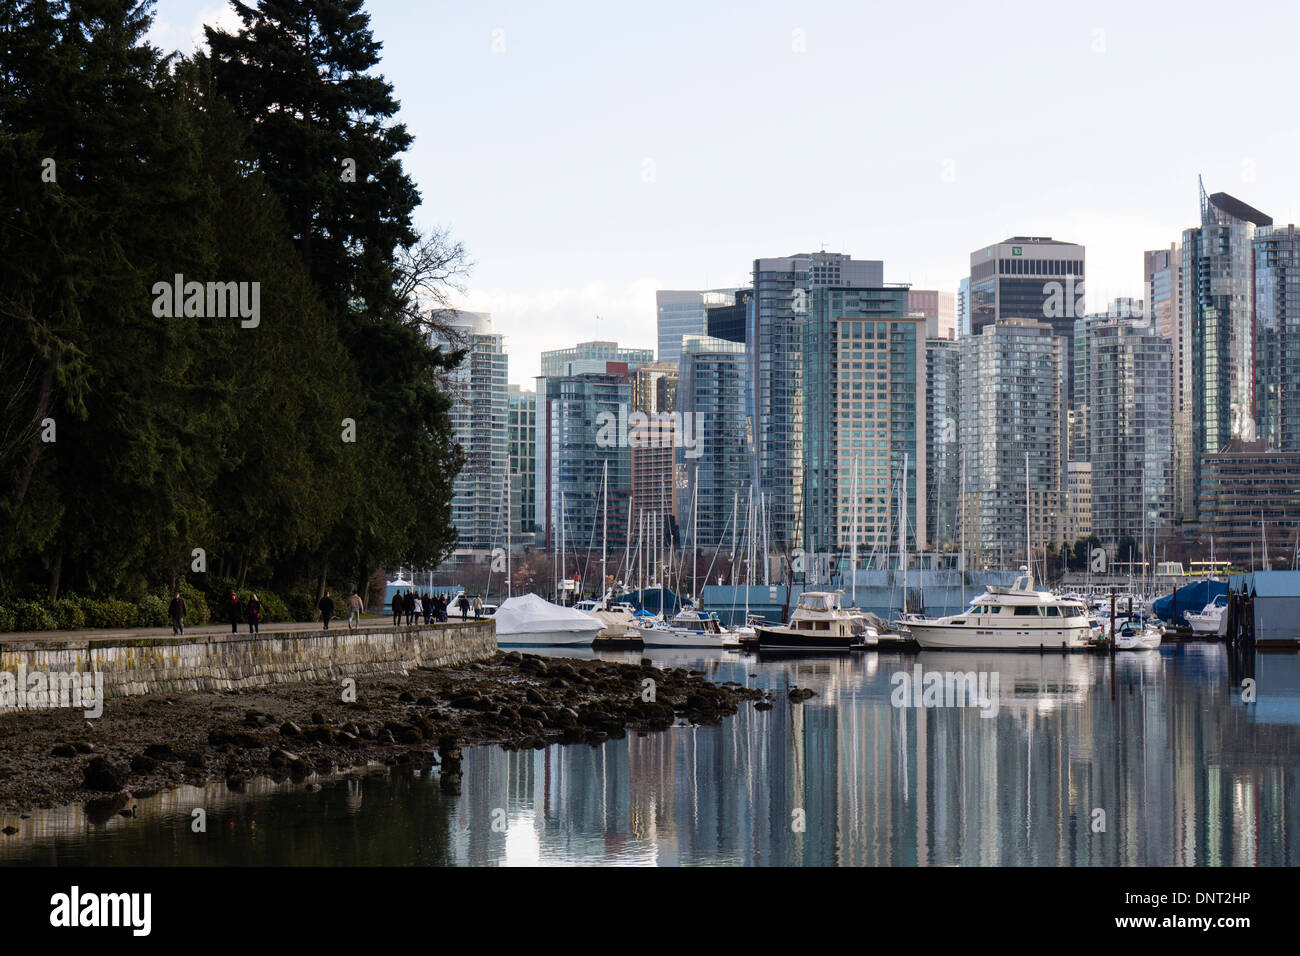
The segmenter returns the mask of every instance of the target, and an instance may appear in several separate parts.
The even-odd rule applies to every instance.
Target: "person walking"
[[[427,627],[431,623],[436,609],[436,603],[437,599],[435,595],[431,594],[426,594],[424,608],[425,619],[424,622]]]
[[[405,617],[407,626],[412,626],[414,619],[416,604],[416,599],[413,591],[407,591],[404,603]]]
[[[424,613],[425,602],[425,598],[423,594],[416,595],[415,622],[419,623]]]
[[[391,599],[391,610],[393,617],[393,627],[400,626],[404,605],[404,601],[402,591],[395,591]]]
[[[186,602],[178,590],[174,594],[169,606],[169,613],[173,626],[173,634],[183,636],[184,632],[184,619],[187,612]]]
[[[457,606],[460,610],[461,614],[461,620],[464,621],[467,619],[467,615],[470,605],[470,603],[466,595],[462,591],[457,600]]]
[[[262,615],[262,607],[256,594],[254,592],[250,597],[246,605],[245,612],[249,627],[249,633],[254,634],[259,633],[260,619]]]
[[[318,607],[321,613],[324,627],[324,630],[328,630],[329,624],[334,608],[334,603],[327,589],[318,603]]]
[[[348,604],[350,611],[348,621],[348,628],[352,629],[355,621],[355,627],[359,630],[361,613],[364,608],[364,603],[355,588],[348,600]]]
[[[231,589],[226,605],[226,612],[227,618],[232,628],[232,633],[237,633],[237,627],[241,617],[241,607],[239,599],[235,591]]]
[[[475,595],[473,599],[472,604],[475,619],[480,620],[482,615],[483,605],[483,601],[479,595]]]

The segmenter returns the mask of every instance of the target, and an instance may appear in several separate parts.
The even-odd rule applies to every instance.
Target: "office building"
[[[1199,538],[1206,543],[1213,536],[1216,559],[1229,561],[1242,570],[1292,568],[1300,533],[1300,451],[1267,451],[1261,438],[1250,442],[1234,437],[1221,452],[1203,456],[1201,468],[1202,482],[1199,517]]]
[[[536,393],[516,385],[509,385],[508,390],[508,442],[512,548],[530,548],[536,545]]]
[[[1256,412],[1257,437],[1263,440],[1266,449],[1291,452],[1300,451],[1300,238],[1293,224],[1283,227],[1262,227],[1256,230],[1254,241],[1255,284]]]
[[[960,546],[959,516],[961,479],[960,414],[960,348],[955,338],[933,337],[925,341],[925,418],[926,452],[925,491],[927,524],[925,538],[931,550],[949,551]]]
[[[922,290],[910,289],[908,293],[908,312],[922,314],[926,319],[926,338],[956,339],[957,335],[956,314],[956,298],[953,293],[936,290]]]
[[[732,304],[707,307],[707,332],[709,336],[743,344],[746,340],[746,334],[753,295],[752,289],[737,289]]]
[[[734,305],[737,289],[706,290],[662,290],[656,292],[657,330],[658,336],[658,361],[676,363],[680,357],[682,336],[708,334],[707,312],[708,308]]]

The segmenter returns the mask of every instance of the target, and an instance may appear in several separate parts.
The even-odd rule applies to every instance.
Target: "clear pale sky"
[[[1284,223],[1300,221],[1300,118],[1295,107],[1300,5],[1279,3],[877,3],[661,2],[649,7],[602,3],[462,4],[370,0],[371,24],[415,144],[404,161],[424,197],[417,223],[450,227],[477,262],[462,306],[492,313],[495,328],[507,335],[511,381],[531,386],[540,351],[598,338],[651,349],[656,344],[654,290],[744,285],[754,259],[824,248],[885,261],[885,281],[956,291],[974,249],[1013,235],[1047,235],[1087,245],[1089,309],[1120,295],[1142,296],[1142,250],[1166,247],[1198,219],[1197,173],[1210,192],[1227,191]],[[201,22],[236,23],[232,10],[214,0],[159,0],[151,40],[163,49],[193,50]]]

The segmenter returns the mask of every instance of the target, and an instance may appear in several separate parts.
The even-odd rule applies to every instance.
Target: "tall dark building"
[[[706,312],[707,336],[744,344],[745,339],[748,310],[752,299],[752,289],[737,290],[735,297],[735,304],[707,307]]]

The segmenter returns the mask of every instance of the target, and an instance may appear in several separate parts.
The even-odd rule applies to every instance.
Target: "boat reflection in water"
[[[685,726],[588,744],[509,752],[493,747],[466,749],[460,795],[442,794],[436,775],[369,778],[315,793],[291,786],[226,796],[196,795],[210,807],[207,840],[190,839],[188,801],[143,809],[139,818],[99,824],[79,820],[52,830],[39,812],[29,820],[2,816],[20,830],[0,843],[0,862],[520,864],[955,865],[1300,865],[1300,843],[1291,834],[1300,818],[1300,656],[1262,654],[1247,665],[1259,681],[1259,705],[1243,705],[1222,644],[1183,645],[1149,654],[1105,655],[1003,651],[867,652],[762,661],[729,652],[669,649],[644,652],[655,666],[701,669],[712,679],[768,688],[774,707],[763,712],[747,703],[717,726]],[[900,674],[913,675],[983,673],[988,693],[997,674],[997,708],[919,705],[894,699]],[[801,703],[787,697],[795,685],[817,693]],[[1093,832],[1097,809],[1104,812],[1105,829]]]

